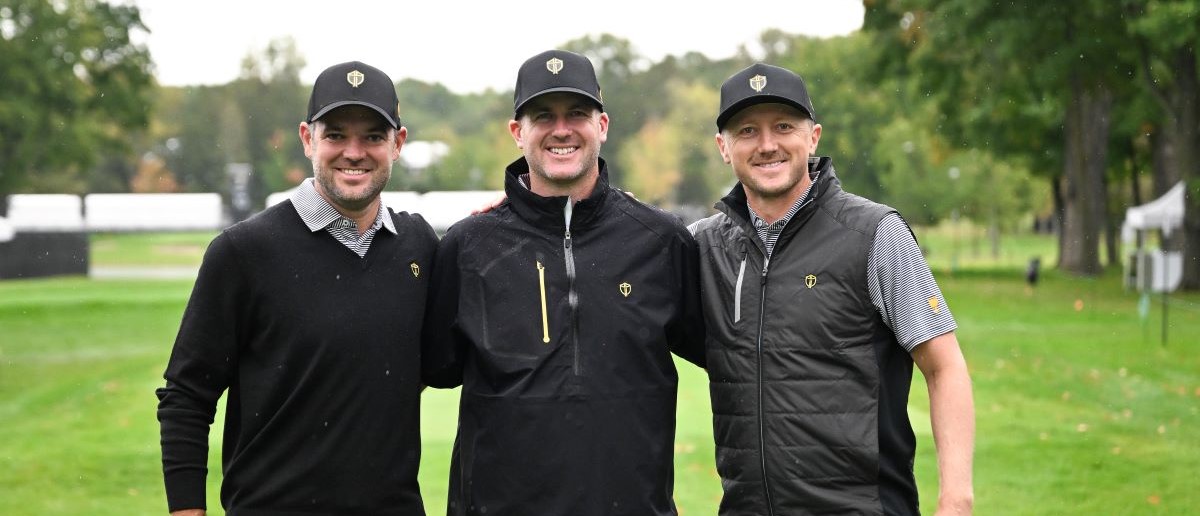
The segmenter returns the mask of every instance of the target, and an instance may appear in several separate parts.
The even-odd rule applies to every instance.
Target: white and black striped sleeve
[[[939,335],[955,330],[957,325],[924,257],[908,227],[899,215],[892,213],[880,221],[868,260],[868,288],[871,299],[887,325],[893,330],[900,345],[910,352],[919,344]]]

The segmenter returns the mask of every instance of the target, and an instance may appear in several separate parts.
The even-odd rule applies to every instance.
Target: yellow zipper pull
[[[546,299],[545,286],[545,279],[544,266],[537,260],[536,265],[538,270],[542,320],[543,336],[543,343],[549,343],[550,341],[548,330],[548,323]]]

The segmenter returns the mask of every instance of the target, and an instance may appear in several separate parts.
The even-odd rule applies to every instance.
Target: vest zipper
[[[757,392],[758,404],[757,413],[758,435],[760,454],[760,463],[763,482],[763,488],[768,516],[774,516],[766,459],[764,417],[763,398],[763,332],[765,316],[765,302],[767,292],[769,257],[765,257],[760,280],[761,292],[757,340],[756,344],[757,364]]]
[[[541,312],[541,320],[543,332],[543,343],[550,343],[548,328],[548,321],[544,272],[545,268],[538,260],[536,264],[538,272]]]
[[[570,226],[574,201],[568,197],[564,210],[565,229],[563,245],[565,265],[568,282],[568,303],[570,310],[569,326],[574,362],[574,374],[578,376],[581,372],[578,339],[578,333],[577,314],[579,301],[575,286],[576,270],[572,247],[572,239]]]
[[[746,258],[743,258],[740,266],[735,288],[734,318],[733,319],[734,323],[739,322],[741,317],[741,294],[746,264]]]

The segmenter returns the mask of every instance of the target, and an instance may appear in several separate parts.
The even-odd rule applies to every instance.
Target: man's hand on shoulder
[[[470,215],[475,215],[490,212],[499,206],[507,199],[506,195],[502,194],[490,202],[489,202],[471,211]]]

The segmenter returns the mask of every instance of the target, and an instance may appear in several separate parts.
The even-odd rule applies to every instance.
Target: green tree
[[[708,85],[697,82],[687,83],[684,77],[666,80],[666,93],[660,107],[666,111],[643,124],[635,137],[625,144],[617,158],[625,177],[623,185],[644,201],[666,207],[675,207],[681,204],[697,205],[707,208],[722,194],[722,189],[733,181],[728,165],[723,164],[714,142],[715,127],[710,117],[697,115],[715,111],[718,100],[718,92]]]
[[[225,164],[231,161],[230,153],[242,153],[245,130],[241,123],[241,118],[232,116],[229,109],[230,101],[224,86],[196,86],[181,88],[163,88],[159,118],[168,121],[161,137],[167,165],[179,182],[182,189],[194,192],[225,192]],[[230,138],[222,135],[242,135],[243,138]],[[228,149],[226,145],[236,145],[237,149]]]
[[[112,5],[101,0],[5,0],[0,6],[0,93],[0,205],[9,193],[35,189],[33,179],[57,189],[81,191],[87,186],[85,180],[46,180],[53,177],[70,178],[95,163],[100,151],[124,146],[124,132],[140,130],[147,124],[149,96],[153,88],[150,57],[146,47],[132,42],[129,34],[147,30],[136,7],[131,5]]]
[[[238,117],[245,133],[238,136],[245,149],[245,155],[236,152],[235,141],[225,146],[230,162],[248,162],[252,166],[251,198],[260,203],[270,193],[294,186],[292,170],[297,168],[307,171],[309,166],[297,136],[297,125],[304,118],[309,89],[300,84],[299,72],[306,65],[293,40],[289,37],[271,41],[262,51],[249,53],[243,60],[240,77],[228,86],[233,102],[224,117],[228,120]],[[308,177],[307,172],[299,177]]]
[[[938,121],[939,132],[956,145],[1022,158],[1050,176],[1060,208],[1060,268],[1080,274],[1099,273],[1099,244],[1106,208],[1105,178],[1112,109],[1116,97],[1126,95],[1130,61],[1124,42],[1112,35],[1123,33],[1120,5],[1100,0],[1069,4],[1030,1],[994,2],[987,0],[894,0],[868,3],[865,27],[875,32],[890,49],[881,54],[879,70],[914,78],[922,93],[934,100],[943,116]]]
[[[1200,153],[1200,63],[1196,49],[1200,41],[1200,28],[1196,22],[1200,15],[1200,0],[1124,0],[1127,31],[1137,49],[1141,83],[1160,111],[1155,124],[1161,134],[1155,140],[1160,173],[1156,175],[1156,194],[1160,194],[1181,179],[1188,182],[1185,224],[1182,244],[1184,259],[1183,288],[1200,290],[1200,215]]]

